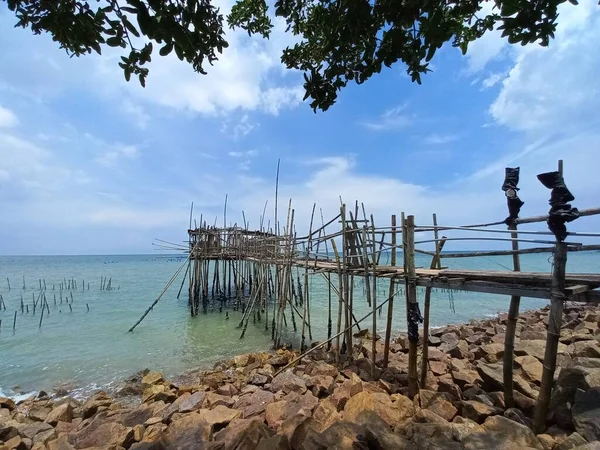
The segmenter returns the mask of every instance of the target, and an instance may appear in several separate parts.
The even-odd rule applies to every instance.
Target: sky
[[[429,225],[435,212],[441,225],[460,225],[505,219],[507,212],[502,186],[505,167],[521,167],[520,198],[525,201],[521,217],[547,213],[549,193],[535,178],[538,173],[556,170],[558,159],[563,159],[566,184],[576,197],[573,206],[583,208],[599,206],[600,194],[600,51],[600,9],[594,1],[586,0],[575,6],[563,3],[556,38],[548,48],[511,46],[494,31],[471,45],[466,57],[449,45],[438,52],[421,86],[412,83],[399,63],[360,86],[348,86],[330,110],[315,114],[303,98],[302,74],[284,69],[280,62],[281,51],[293,41],[279,22],[269,41],[228,31],[230,46],[204,77],[173,56],[153,58],[145,90],[134,80],[127,84],[118,65],[119,52],[70,58],[47,35],[35,36],[28,30],[12,28],[16,20],[2,3],[0,7],[0,255],[157,253],[154,239],[186,242],[192,201],[195,220],[223,224],[224,198],[227,194],[227,224],[243,224],[242,210],[250,228],[257,228],[267,201],[265,223],[273,224],[276,169],[280,159],[279,220],[284,222],[290,197],[299,233],[307,229],[314,202],[328,220],[339,212],[340,196],[349,206],[361,201],[379,226],[388,226],[391,214],[414,214],[416,223]],[[600,224],[595,218],[582,218],[568,226],[570,230],[595,231]],[[488,242],[448,244],[446,250],[495,247]]]

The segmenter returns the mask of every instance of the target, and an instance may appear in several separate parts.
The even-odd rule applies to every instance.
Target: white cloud
[[[424,138],[423,142],[426,144],[435,145],[441,145],[450,143],[459,140],[460,136],[456,134],[442,134],[432,133]]]
[[[600,104],[600,86],[597,81],[600,71],[600,56],[597,51],[597,43],[600,39],[600,12],[592,0],[586,0],[575,6],[565,3],[562,7],[556,37],[547,48],[531,45],[523,48],[515,47],[515,63],[502,84],[501,92],[490,108],[490,113],[496,122],[513,130],[541,133],[552,132],[573,133],[575,129],[582,129],[598,122],[598,108]]]
[[[0,107],[0,128],[10,128],[15,126],[19,123],[17,116],[10,110],[1,106]]]
[[[235,158],[242,158],[253,157],[258,155],[258,152],[255,150],[249,150],[247,151],[242,151],[240,152],[236,151],[232,151],[228,152],[228,155]]]
[[[367,128],[374,131],[384,131],[395,130],[407,127],[413,123],[415,116],[405,112],[409,104],[405,103],[401,105],[387,110],[379,117],[379,118],[362,122],[362,125]]]
[[[96,162],[104,166],[109,167],[113,167],[117,165],[124,159],[129,159],[129,160],[137,158],[140,154],[139,150],[136,146],[130,145],[119,144],[110,145],[107,150],[106,150],[96,158]]]
[[[151,118],[151,106],[167,107],[177,111],[219,116],[226,115],[236,110],[259,111],[274,115],[283,110],[295,107],[302,100],[301,75],[283,69],[280,60],[282,50],[296,38],[285,32],[285,22],[277,19],[269,41],[257,37],[249,38],[245,32],[227,30],[228,46],[213,66],[206,65],[207,75],[201,75],[193,71],[189,64],[179,61],[174,54],[164,57],[155,56],[151,64],[146,88],[141,88],[136,78],[127,84],[118,65],[121,49],[105,49],[103,56],[87,55],[80,58],[70,58],[47,36],[32,36],[30,30],[12,29],[14,18],[9,14],[0,14],[0,40],[19,43],[0,56],[0,64],[3,68],[0,78],[0,89],[11,90],[36,101],[43,101],[63,94],[74,88],[82,88],[91,94],[114,105],[138,127],[146,128]],[[221,12],[226,12],[230,5],[226,4]]]
[[[506,77],[506,73],[493,73],[483,80],[482,84],[483,88],[487,89],[492,87],[499,83],[501,81]]]

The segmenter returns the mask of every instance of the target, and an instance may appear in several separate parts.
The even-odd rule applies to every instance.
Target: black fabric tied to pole
[[[518,196],[517,193],[519,189],[517,186],[519,181],[519,175],[520,168],[505,168],[505,179],[501,189],[506,193],[509,216],[504,221],[508,226],[519,216],[520,210],[524,203]]]
[[[423,318],[420,311],[419,304],[416,302],[408,302],[408,336],[409,342],[418,343],[419,338],[418,325],[423,322]]]
[[[538,174],[537,178],[546,188],[551,189],[551,197],[549,202],[551,206],[547,223],[550,230],[556,237],[560,241],[564,241],[567,236],[567,231],[565,223],[573,221],[579,217],[579,213],[578,209],[571,206],[568,202],[573,201],[575,198],[565,185],[563,177],[558,171]]]

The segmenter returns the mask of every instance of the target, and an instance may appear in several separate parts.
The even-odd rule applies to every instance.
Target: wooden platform
[[[468,291],[504,295],[515,295],[525,297],[550,299],[551,295],[551,273],[529,272],[497,271],[462,270],[452,269],[432,269],[416,268],[416,286]],[[578,301],[600,303],[600,291],[596,290],[600,285],[600,274],[589,274],[573,273],[566,275],[566,283],[565,296],[571,301]],[[307,267],[314,272],[338,273],[338,265],[333,261],[296,259],[294,265],[302,267]],[[397,266],[377,266],[375,270],[377,278],[405,278],[404,268]],[[357,276],[365,275],[364,268],[348,268],[346,271]],[[373,268],[369,266],[369,273],[373,275]]]

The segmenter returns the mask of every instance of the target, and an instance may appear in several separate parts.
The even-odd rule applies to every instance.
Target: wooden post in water
[[[383,366],[385,369],[388,365],[391,334],[392,330],[393,312],[393,305],[395,285],[395,278],[391,276],[390,280],[389,297],[386,328],[384,350]],[[396,264],[396,215],[391,215],[391,243],[392,247],[391,252],[391,261],[390,263],[393,268]]]
[[[7,278],[8,288],[9,292],[11,290],[10,281],[8,277]]]
[[[406,218],[405,230],[406,232],[406,246],[404,250],[405,256],[405,275],[407,283],[407,317],[409,346],[408,379],[409,397],[413,398],[418,392],[417,361],[417,350],[418,338],[415,340],[411,333],[411,310],[417,302],[416,285],[415,279],[416,275],[415,269],[414,216],[410,215]],[[417,337],[418,335],[418,327],[417,329]]]
[[[13,333],[15,332],[16,328],[17,311],[15,310],[14,314],[13,325]]]
[[[567,244],[557,239],[554,254],[554,259],[551,290],[551,302],[549,316],[545,351],[543,363],[543,369],[540,390],[535,411],[533,429],[536,434],[542,433],[546,428],[546,422],[554,379],[562,319],[563,309],[566,298],[564,293],[567,256]],[[563,162],[561,159],[558,164],[558,170],[561,176],[563,173]]]

